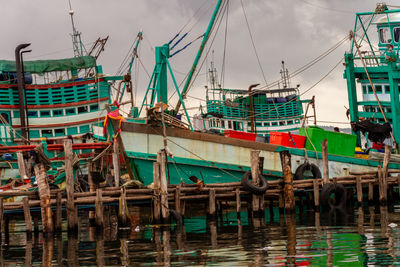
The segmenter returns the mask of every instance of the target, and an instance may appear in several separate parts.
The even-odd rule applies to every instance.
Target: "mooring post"
[[[19,172],[22,180],[23,179],[28,178],[26,171],[25,161],[24,161],[22,152],[17,152],[17,157]]]
[[[373,205],[373,196],[374,186],[372,182],[369,182],[368,185],[368,201],[369,205]]]
[[[88,176],[89,192],[96,192],[96,188],[94,183],[92,174],[93,170],[93,162],[89,161],[88,164]],[[93,225],[95,220],[95,212],[92,210],[90,210],[89,213],[89,221],[90,225]]]
[[[180,213],[181,213],[181,202],[180,198],[181,190],[181,186],[179,183],[176,187],[175,194],[175,210]]]
[[[314,206],[317,211],[319,207],[319,184],[317,179],[313,179],[313,185],[314,201]]]
[[[240,215],[241,205],[240,190],[239,188],[236,188],[235,192],[236,198],[236,210],[237,216],[239,219]]]
[[[51,206],[50,201],[50,190],[47,178],[47,173],[46,169],[42,163],[38,163],[34,166],[34,170],[38,187],[41,209],[42,221],[43,231],[44,235],[53,233],[54,229]]]
[[[121,189],[121,195],[119,201],[119,216],[120,226],[122,227],[126,227],[128,224],[127,208],[126,193],[126,189],[127,188],[123,187]]]
[[[161,208],[160,189],[160,166],[158,162],[154,162],[153,165],[153,186],[154,184],[153,193],[153,214],[154,212],[153,218],[154,222],[152,222],[156,224],[160,223],[161,215]]]
[[[358,175],[357,177],[356,175],[356,183],[357,197],[358,205],[361,206],[362,204],[362,185],[361,181],[362,177]]]
[[[282,166],[282,170],[284,181],[284,190],[285,208],[287,212],[293,212],[295,209],[295,201],[293,187],[293,179],[291,167],[291,156],[289,152],[290,151],[281,151],[280,154],[281,162]]]
[[[22,200],[23,204],[24,216],[26,227],[26,231],[28,236],[31,236],[32,232],[32,218],[31,218],[29,202],[28,197],[24,197]]]
[[[258,150],[251,150],[250,155],[251,169],[252,183],[257,186],[259,185],[259,157],[260,151]],[[252,217],[256,217],[260,215],[260,198],[262,197],[254,194],[252,196]]]
[[[115,186],[118,187],[119,187],[120,181],[120,169],[119,150],[119,145],[116,138],[114,138],[113,149],[112,157],[113,161],[114,177]]]
[[[329,172],[328,155],[328,143],[327,139],[324,139],[322,143],[321,141],[321,148],[323,164],[323,183],[326,184],[329,182]]]
[[[96,193],[95,207],[96,211],[95,215],[96,217],[95,219],[96,223],[96,227],[98,230],[103,229],[104,223],[104,219],[103,214],[104,212],[102,198],[102,190],[97,188]]]
[[[388,173],[388,167],[390,160],[392,148],[391,146],[385,146],[385,151],[384,155],[383,164],[381,175],[381,187],[380,191],[382,191],[382,193],[380,195],[380,203],[384,205],[387,203],[387,195],[388,187],[387,183]]]
[[[157,161],[159,162],[160,168],[160,179],[161,199],[161,212],[162,218],[164,222],[165,223],[169,222],[169,216],[168,195],[167,185],[166,168],[166,153],[163,151],[159,151],[157,157]]]
[[[62,192],[60,191],[58,192],[57,193],[56,204],[56,208],[55,225],[55,229],[57,232],[61,232],[62,230]]]
[[[208,214],[210,219],[215,219],[216,215],[216,193],[214,188],[211,188],[209,191],[209,205]]]
[[[66,185],[67,202],[66,205],[68,225],[68,231],[73,232],[77,230],[78,225],[76,214],[74,199],[74,186],[73,171],[73,167],[72,163],[73,159],[72,142],[69,138],[68,140],[64,140],[65,165]]]

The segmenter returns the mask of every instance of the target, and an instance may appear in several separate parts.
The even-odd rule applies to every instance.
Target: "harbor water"
[[[1,250],[1,266],[176,266],[333,266],[400,265],[400,204],[387,207],[367,207],[316,213],[312,210],[298,211],[292,215],[280,215],[278,209],[266,210],[264,219],[249,219],[247,212],[241,212],[238,219],[236,212],[225,211],[216,221],[210,221],[204,216],[189,213],[184,220],[184,226],[180,228],[173,225],[151,225],[148,211],[139,208],[131,218],[132,227],[128,229],[118,230],[116,222],[112,216],[108,218],[110,227],[106,227],[103,232],[96,232],[95,228],[89,226],[86,211],[79,211],[80,223],[79,234],[70,237],[66,231],[52,238],[44,238],[41,233],[33,234],[31,239],[26,237],[23,220],[10,220],[10,235],[2,235]]]

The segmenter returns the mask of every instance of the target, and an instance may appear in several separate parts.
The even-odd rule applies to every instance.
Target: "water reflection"
[[[399,241],[400,207],[395,206],[393,210],[383,207],[359,207],[354,210],[336,210],[329,212],[318,213],[306,210],[296,214],[279,215],[278,209],[267,210],[263,219],[249,218],[243,211],[238,218],[236,212],[224,213],[222,218],[208,222],[205,217],[193,216],[185,218],[185,226],[181,228],[147,224],[148,219],[139,215],[138,223],[128,231],[118,232],[118,227],[111,217],[108,226],[101,233],[87,223],[81,224],[79,235],[69,235],[65,232],[48,239],[37,233],[30,238],[24,232],[23,221],[10,221],[10,231],[7,237],[3,232],[0,254],[1,266],[77,266],[81,265],[114,266],[152,265],[165,266],[209,265],[221,263],[239,266],[247,265],[256,266],[298,266],[316,265],[331,266],[352,265],[356,266],[375,265],[394,265],[400,263],[400,245]]]

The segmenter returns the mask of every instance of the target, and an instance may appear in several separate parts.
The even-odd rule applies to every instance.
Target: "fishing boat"
[[[250,86],[248,90],[242,89],[234,89],[222,88],[217,82],[217,72],[212,61],[211,67],[208,72],[209,80],[209,84],[206,88],[206,112],[202,112],[200,117],[195,117],[193,124],[197,126],[195,130],[199,130],[212,131],[220,133],[232,133],[232,131],[238,131],[256,133],[258,137],[270,138],[270,132],[297,132],[301,126],[301,121],[304,117],[303,104],[311,101],[300,99],[299,85],[292,87],[289,72],[282,60],[281,81],[277,83],[277,88],[265,89],[255,89],[256,86]],[[196,119],[201,121],[196,123]]]
[[[352,172],[360,172],[375,171],[378,165],[381,165],[383,154],[371,149],[369,156],[355,154],[356,145],[361,146],[360,131],[365,133],[372,128],[383,134],[379,137],[371,131],[369,137],[375,136],[377,141],[386,139],[387,134],[376,121],[371,121],[373,127],[367,129],[361,124],[353,128],[353,134],[327,131],[315,126],[303,127],[298,130],[304,141],[302,145],[296,145],[290,133],[282,134],[280,143],[275,144],[232,138],[210,133],[194,131],[192,123],[183,103],[192,77],[218,15],[226,4],[224,0],[219,0],[217,4],[189,74],[181,91],[178,87],[169,58],[171,54],[171,42],[155,48],[155,67],[142,105],[134,118],[116,118],[107,125],[111,133],[121,139],[136,178],[141,180],[145,184],[151,184],[153,180],[153,165],[160,150],[164,151],[167,158],[168,181],[172,184],[189,183],[198,180],[208,183],[235,182],[240,181],[246,172],[250,170],[250,154],[252,150],[259,150],[264,162],[262,174],[268,179],[275,179],[282,176],[282,167],[279,152],[288,151],[291,155],[292,171],[296,179],[302,179],[307,176],[320,177],[322,166],[321,141],[328,139],[329,176],[334,177],[343,177]],[[350,122],[356,126],[361,117],[366,118],[375,116],[375,120],[386,119],[391,128],[389,132],[395,144],[400,141],[399,114],[399,49],[400,10],[389,10],[382,8],[373,12],[357,13],[357,17],[355,29],[362,29],[361,38],[352,38],[352,50],[345,55],[346,65],[344,76],[347,80],[350,108]],[[358,44],[362,40],[371,40],[365,31],[374,25],[378,27],[380,39],[379,50],[367,54],[361,51]],[[169,73],[179,99],[174,109],[168,101],[167,78]],[[357,81],[367,90],[363,101],[357,100]],[[400,166],[393,155],[389,168],[399,170]],[[364,61],[369,60],[374,64],[363,67],[359,64],[355,65],[355,61]],[[176,118],[182,105],[185,120]],[[386,109],[379,115],[376,111],[377,105]],[[360,105],[365,108],[362,112],[358,109]],[[364,21],[359,18],[364,16],[369,18]],[[312,171],[307,175],[307,169]],[[373,152],[375,158],[370,157]]]
[[[122,83],[123,76],[111,76],[103,74],[102,66],[96,62],[108,38],[98,39],[88,52],[81,41],[81,34],[75,27],[73,17],[74,12],[70,10],[73,31],[72,36],[72,42],[74,50],[74,56],[69,58],[28,61],[23,60],[24,53],[30,52],[28,43],[17,46],[15,53],[15,61],[7,60],[0,60],[0,148],[1,157],[0,162],[0,176],[3,181],[20,176],[17,161],[17,152],[21,152],[26,165],[31,169],[35,152],[36,145],[42,144],[44,155],[50,159],[53,168],[48,174],[57,174],[56,169],[62,166],[62,162],[64,155],[62,147],[63,140],[70,139],[76,145],[75,150],[77,157],[83,160],[94,155],[94,149],[99,149],[109,145],[103,132],[103,122],[106,114],[105,107],[111,103],[111,85],[116,82]],[[30,182],[30,175],[24,179]]]

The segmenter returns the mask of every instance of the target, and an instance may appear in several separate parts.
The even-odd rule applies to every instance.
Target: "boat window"
[[[285,125],[285,121],[280,121],[279,124],[280,126],[284,126]]]
[[[1,113],[0,115],[2,116],[7,124],[9,123],[9,117],[8,113]],[[3,124],[3,122],[1,119],[0,123]]]
[[[287,125],[292,125],[293,124],[293,120],[289,120],[288,122],[287,120]]]
[[[382,92],[382,85],[376,85],[375,87],[377,94],[381,94]]]
[[[66,109],[66,115],[72,115],[76,114],[76,109],[74,108],[68,108],[70,109]]]
[[[61,129],[56,129],[54,130],[55,134],[55,136],[64,136],[65,134],[65,129],[63,128],[59,128]]]
[[[40,117],[50,117],[51,115],[49,110],[43,110],[45,111],[40,111]]]
[[[70,127],[72,128],[67,128],[67,134],[69,135],[73,135],[78,133],[78,131],[77,127]]]
[[[373,90],[371,85],[368,85],[368,93],[371,94],[373,93]]]
[[[232,128],[232,124],[231,121],[228,121],[228,128],[231,129]]]
[[[300,121],[301,120],[297,119],[296,118],[295,123],[300,123]]]
[[[20,111],[13,111],[13,117],[16,118],[20,118]]]
[[[385,93],[390,93],[390,86],[389,85],[385,85],[384,87],[385,89]]]
[[[363,94],[367,94],[367,90],[365,85],[363,85],[362,88]]]
[[[63,110],[53,110],[53,115],[54,117],[58,116],[62,116],[63,114]]]
[[[80,106],[82,107],[78,107],[78,114],[84,113],[88,112],[88,107],[86,106]]]
[[[52,130],[41,130],[42,137],[45,137],[52,136]]]
[[[380,30],[379,28],[379,33],[380,43],[384,44],[391,43],[392,39],[391,40],[391,35],[389,29],[390,28],[381,28]]]
[[[90,106],[90,110],[91,112],[99,110],[99,108],[98,104],[95,104]]]
[[[262,123],[261,122],[257,122],[256,125],[257,127],[261,127],[262,125]]]
[[[393,31],[394,40],[397,44],[399,41],[400,31],[400,27],[395,27]]]
[[[276,122],[272,122],[271,125],[273,126],[277,126],[279,124]]]
[[[392,112],[391,107],[387,107],[386,110],[386,112],[391,113]]]
[[[265,122],[264,125],[265,127],[269,127],[270,125],[270,123],[269,122]]]

